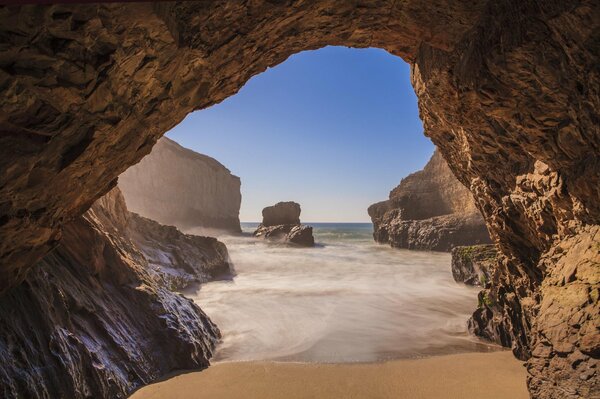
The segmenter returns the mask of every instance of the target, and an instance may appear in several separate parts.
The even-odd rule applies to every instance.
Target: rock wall
[[[193,302],[171,291],[154,278],[144,256],[127,236],[130,218],[121,194],[115,189],[95,203],[87,213],[65,226],[61,244],[36,265],[36,273],[30,273],[23,283],[0,298],[0,396],[31,398],[124,398],[135,389],[175,370],[207,367],[215,344],[220,335],[217,328]],[[133,229],[140,227],[136,221]]]
[[[164,136],[156,143],[151,152],[138,163],[125,171],[119,178],[119,187],[123,193],[129,210],[163,224],[176,226],[182,229],[200,227],[223,230],[236,233],[241,232],[239,214],[241,202],[240,181],[239,177],[232,175],[228,169],[214,159],[183,147]]]
[[[401,181],[399,185],[391,191],[388,200],[371,205],[368,209],[374,228],[373,238],[379,243],[389,243],[392,247],[423,250],[450,251],[454,246],[490,243],[490,238],[484,221],[474,202],[471,192],[457,180],[447,165],[440,152],[436,150],[424,169],[409,175]]]
[[[0,122],[0,295],[21,284],[31,272],[40,273],[37,262],[61,241],[62,230],[114,186],[116,177],[149,153],[158,138],[195,109],[206,108],[236,93],[248,79],[298,52],[330,45],[382,48],[410,63],[412,81],[426,133],[438,148],[456,177],[471,191],[499,250],[498,285],[489,289],[503,334],[510,338],[515,354],[528,359],[530,393],[538,398],[576,398],[579,392],[600,390],[598,372],[582,379],[581,372],[560,361],[581,354],[588,357],[576,365],[599,369],[598,343],[587,338],[598,301],[593,280],[575,273],[575,280],[560,286],[552,282],[572,257],[560,251],[589,236],[600,224],[600,134],[597,114],[600,107],[600,4],[594,0],[489,0],[473,2],[454,0],[417,1],[369,0],[351,2],[316,0],[312,2],[184,2],[0,7]],[[589,300],[580,306],[542,305],[544,298],[574,290],[587,291]],[[540,318],[558,307],[569,316],[584,315],[581,323],[550,325]],[[558,345],[555,328],[561,329],[573,346]],[[587,262],[594,254],[587,250],[580,253],[578,262]]]

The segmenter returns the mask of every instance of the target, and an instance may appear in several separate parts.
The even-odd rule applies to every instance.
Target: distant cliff
[[[183,229],[201,227],[226,230],[232,232],[240,232],[239,213],[241,198],[239,177],[232,175],[227,168],[214,159],[185,148],[164,136],[157,143],[150,154],[130,168],[119,177],[119,186],[125,197],[128,209],[143,216],[167,225],[173,225]]]
[[[398,186],[391,191],[388,200],[371,205],[368,211],[374,225],[374,240],[383,243],[388,243],[394,247],[425,250],[449,251],[456,246],[489,243],[490,239],[483,219],[475,205],[471,192],[460,183],[452,173],[437,149],[424,169],[405,177]]]

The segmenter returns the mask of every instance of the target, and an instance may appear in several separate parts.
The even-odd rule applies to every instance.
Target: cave
[[[381,48],[409,63],[426,135],[433,141],[457,178],[471,191],[501,254],[498,274],[487,294],[492,305],[476,317],[482,332],[512,349],[516,357],[527,361],[529,393],[536,398],[566,398],[589,397],[599,390],[600,327],[599,323],[600,241],[600,56],[600,3],[590,0],[540,2],[532,0],[470,1],[436,0],[427,2],[382,0],[340,2],[326,1],[186,2],[10,6],[0,8],[0,72],[2,132],[0,138],[0,296],[14,295],[26,277],[38,273],[36,263],[59,244],[67,226],[116,185],[117,176],[145,156],[160,137],[192,111],[209,107],[236,93],[253,76],[299,52],[331,45]]]

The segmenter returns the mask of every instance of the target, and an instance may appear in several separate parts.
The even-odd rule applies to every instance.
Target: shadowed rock
[[[452,274],[455,281],[464,283],[468,285],[486,286],[490,279],[492,271],[497,264],[497,260],[498,254],[496,248],[492,245],[478,245],[476,246],[459,246],[452,249],[452,258],[451,262]]]
[[[89,211],[66,226],[61,244],[36,265],[37,272],[29,275],[23,283],[0,298],[0,397],[47,398],[124,398],[136,388],[149,383],[170,372],[182,369],[207,367],[215,344],[220,336],[219,330],[194,302],[169,290],[156,275],[165,272],[149,267],[145,258],[128,236],[128,230],[135,229],[138,237],[143,237],[139,221],[129,227],[130,215],[119,191],[115,189],[95,203]],[[227,250],[212,261],[221,264]],[[149,239],[168,245],[153,233]],[[215,251],[206,252],[205,260],[209,262]],[[200,273],[200,270],[185,270],[189,273]],[[179,244],[171,239],[170,246]],[[177,253],[172,250],[164,255]],[[216,246],[218,252],[224,247]]]
[[[272,206],[267,207],[262,210],[262,214],[263,218],[262,223],[263,226],[272,226],[290,224],[300,224],[300,218],[301,208],[299,204],[291,201],[287,202],[280,202]]]

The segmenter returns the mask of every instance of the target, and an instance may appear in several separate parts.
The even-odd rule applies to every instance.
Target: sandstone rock
[[[280,202],[272,206],[267,207],[262,210],[262,214],[263,218],[262,223],[263,226],[289,225],[300,224],[300,218],[301,208],[299,204],[291,201],[287,202]]]
[[[300,246],[310,247],[314,246],[314,238],[312,234],[312,227],[300,224],[300,218],[301,208],[299,204],[294,202],[280,202],[272,206],[264,208],[262,212],[263,220],[254,233],[254,237],[260,237],[271,240],[294,244]]]
[[[556,333],[551,325],[537,322],[547,265],[541,259],[600,223],[600,133],[597,122],[600,105],[600,79],[598,47],[600,4],[596,0],[542,1],[509,0],[470,2],[450,0],[365,1],[360,3],[323,0],[312,2],[186,2],[13,6],[0,8],[0,120],[3,128],[0,137],[0,294],[23,283],[30,272],[43,273],[37,262],[60,242],[62,231],[116,184],[116,177],[148,153],[158,138],[192,111],[213,105],[236,93],[251,77],[287,59],[291,54],[328,45],[381,48],[411,63],[411,75],[425,132],[439,149],[457,179],[472,192],[500,253],[496,279],[489,289],[499,325],[516,352],[527,358],[531,352],[531,343]],[[583,380],[588,387],[598,383],[598,375],[573,369],[567,362],[595,345],[593,339],[568,329],[573,352],[550,358],[530,359],[529,388],[537,398],[577,398],[572,387]],[[577,284],[578,274],[565,268],[558,275],[575,276],[567,285]],[[597,295],[591,294],[590,303],[597,304]]]
[[[83,216],[65,226],[61,245],[36,265],[36,273],[31,273],[23,283],[0,298],[0,397],[48,398],[124,398],[135,389],[175,370],[207,367],[215,344],[220,336],[219,330],[194,302],[169,290],[153,278],[143,255],[126,235],[128,216],[123,199],[117,189],[101,199]]]
[[[232,175],[228,169],[214,159],[183,147],[164,136],[156,143],[151,152],[138,163],[125,171],[119,178],[119,187],[123,193],[129,210],[163,224],[176,226],[181,229],[187,229],[201,227],[211,229],[218,229],[236,233],[240,233],[239,212],[241,202],[240,179]]]
[[[456,246],[489,243],[490,239],[484,221],[476,207],[471,194],[453,175],[437,149],[425,168],[404,178],[398,186],[390,192],[390,199],[370,206],[368,210],[374,226],[374,239],[381,243],[389,243],[392,247],[422,250],[449,251]]]
[[[496,248],[492,245],[478,245],[476,246],[461,246],[453,248],[451,265],[453,277],[455,281],[464,283],[470,285],[486,286],[490,281],[493,269],[496,267],[498,254]]]

